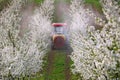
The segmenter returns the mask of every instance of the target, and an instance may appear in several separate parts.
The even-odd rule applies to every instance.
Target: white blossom
[[[16,1],[17,0],[12,0],[12,1],[8,8],[7,8],[3,11],[0,14],[1,15],[0,18],[0,54],[1,54],[0,59],[1,59],[0,64],[1,71],[0,72],[1,75],[6,76],[10,74],[14,77],[15,76],[22,76],[35,74],[35,73],[40,71],[41,69],[42,71],[43,62],[43,58],[50,48],[50,38],[51,27],[51,23],[50,19],[52,18],[53,10],[54,9],[53,4],[54,1],[50,0],[45,0],[42,5],[37,8],[39,9],[36,9],[30,19],[29,25],[25,33],[21,36],[20,35],[20,29],[21,25],[20,24],[22,16],[21,11],[22,6],[25,5],[26,0],[22,0]]]
[[[78,3],[74,3],[76,2],[76,0],[72,0],[72,5],[79,5],[79,7],[75,8],[73,8],[77,6],[70,7],[73,9],[72,15],[77,15],[72,18],[71,24],[71,45],[73,49],[73,53],[71,54],[71,58],[74,63],[73,64],[74,68],[73,71],[72,69],[73,73],[77,73],[81,74],[78,76],[82,76],[83,80],[89,80],[87,79],[98,80],[112,80],[117,78],[120,79],[119,76],[117,77],[115,76],[116,74],[119,75],[120,71],[120,66],[116,66],[119,65],[120,65],[120,51],[119,53],[120,47],[120,24],[118,20],[119,16],[120,16],[119,11],[119,5],[113,0],[100,0],[103,7],[103,11],[107,21],[105,22],[101,22],[105,20],[103,20],[99,18],[98,24],[99,24],[104,27],[100,30],[95,29],[94,26],[86,26],[90,23],[81,23],[81,17],[83,18],[86,19],[86,18],[81,16],[78,19],[78,14],[79,16],[81,15],[80,13],[76,14],[74,14],[78,12],[82,12],[84,11],[79,8],[81,8],[79,3],[82,3],[82,1],[78,1]],[[83,30],[86,30],[86,35],[82,34]],[[84,25],[82,26],[87,28],[81,29],[82,28],[78,25]],[[84,12],[85,14],[89,12]],[[74,30],[74,29],[77,29],[78,30]],[[77,11],[74,11],[75,10]],[[111,77],[112,76],[114,77]]]

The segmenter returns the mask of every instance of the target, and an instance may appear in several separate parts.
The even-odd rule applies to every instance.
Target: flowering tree
[[[45,0],[41,6],[39,6],[40,8],[36,10],[34,15],[31,17],[31,21],[29,22],[29,26],[26,31],[21,37],[20,35],[20,33],[21,9],[24,3],[25,5],[25,0],[18,0],[20,1],[13,0],[9,6],[9,7],[0,13],[1,17],[0,18],[0,39],[0,60],[1,58],[0,65],[0,74],[4,76],[7,76],[12,75],[14,78],[14,76],[18,76],[18,77],[22,75],[22,76],[34,74],[42,69],[42,64],[43,60],[42,60],[44,56],[48,49],[49,39],[48,39],[50,35],[50,20],[52,16],[53,5],[53,1],[47,0]],[[43,15],[44,14],[46,15]]]
[[[51,39],[50,35],[52,30],[51,21],[51,20],[53,13],[54,7],[53,5],[54,1],[52,0],[45,0],[43,4],[37,9],[35,11],[32,17],[31,16],[31,20],[29,24],[29,28],[31,29],[30,35],[31,33],[31,38],[32,42],[36,45],[36,48],[39,53],[40,54],[35,56],[39,58],[36,58],[41,60],[38,60],[38,62],[36,60],[34,61],[36,62],[37,62],[37,63],[36,65],[33,66],[35,70],[37,65],[38,67],[38,70],[36,70],[36,73],[39,69],[40,68],[42,68],[42,64],[43,60],[42,60],[45,55],[45,53],[46,53],[50,50],[51,46]],[[38,65],[38,64],[39,63],[41,64]],[[32,58],[34,59],[34,57]],[[33,60],[33,64],[34,62]]]
[[[71,26],[72,24],[71,29],[72,30],[76,30],[74,31],[78,30],[82,30],[80,31],[84,34],[87,32],[85,30],[88,25],[87,22],[88,24],[89,19],[87,15],[86,11],[83,6],[83,0],[72,0],[72,3],[70,7],[70,16],[72,20],[71,22],[72,22]],[[74,27],[75,25],[76,27]],[[84,29],[83,27],[84,25]],[[76,25],[77,25],[78,26],[76,26]]]
[[[84,34],[81,32],[81,28],[77,28],[77,30],[71,32],[71,45],[73,48],[73,53],[71,54],[71,58],[74,63],[73,66],[75,67],[72,70],[73,73],[78,73],[80,78],[81,78],[84,80],[90,79],[91,80],[119,80],[120,78],[120,41],[120,26],[119,15],[120,17],[119,11],[120,11],[118,7],[120,6],[113,0],[100,0],[101,3],[103,7],[103,12],[106,17],[106,20],[103,20],[99,18],[96,18],[96,22],[102,26],[103,26],[103,28],[99,30],[97,28],[96,30],[94,26],[86,26],[86,23],[83,27],[86,32],[86,34]],[[78,19],[78,17],[74,16],[73,20],[71,26],[71,27],[76,28],[76,26],[78,26],[82,24],[80,23],[76,23],[76,20]],[[80,16],[79,19],[85,18],[81,16],[80,15],[82,14],[77,14]],[[73,0],[72,3],[73,4],[75,5],[75,1],[77,0]],[[75,9],[74,7],[78,7],[76,6],[70,8]],[[77,19],[75,20],[74,18],[76,18]],[[86,28],[86,29],[84,28],[85,26]],[[83,1],[78,1],[81,2]],[[73,11],[72,13],[74,14]],[[78,4],[77,2],[76,4]]]
[[[19,35],[19,29],[20,25],[19,23],[21,19],[20,14],[20,10],[24,2],[25,1],[20,0],[20,1],[13,0],[9,6],[9,7],[3,10],[0,14],[1,15],[0,20],[0,26],[1,24],[0,29],[0,44],[1,60],[2,58],[1,63],[1,74],[3,75],[7,75],[9,74],[9,70],[12,65],[11,64],[16,61],[14,60],[17,58],[16,54],[17,56],[19,52],[18,51],[19,47],[20,48],[19,44],[21,41],[18,35]]]
[[[32,35],[34,38],[32,39],[36,40],[36,42],[40,44],[38,44],[39,48],[45,47],[43,48],[45,49],[50,49],[50,44],[51,44],[50,39],[50,35],[52,31],[51,21],[54,10],[53,12],[54,8],[53,4],[55,2],[52,0],[45,0],[43,4],[37,9],[35,11],[32,17],[31,16],[31,20],[29,26],[32,30]],[[48,46],[49,48],[47,48]],[[42,43],[44,44],[41,44]]]

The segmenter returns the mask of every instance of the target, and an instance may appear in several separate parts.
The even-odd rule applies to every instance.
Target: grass
[[[53,69],[51,73],[51,74],[45,76],[47,76],[47,80],[65,80],[65,70],[64,72],[65,68],[65,57],[66,59],[65,55],[66,57],[66,52],[62,51],[55,51],[57,52],[53,52],[55,53],[55,57],[53,65]],[[77,80],[81,77],[79,76],[75,74],[76,75],[72,74],[72,72],[70,73],[71,75],[71,80]],[[69,65],[70,67],[73,63],[70,59],[70,61]]]
[[[51,73],[51,75],[50,73],[47,77],[48,80],[65,80],[65,75],[64,71],[65,67],[65,53],[64,52],[60,52],[56,51],[55,53],[55,57],[53,65],[53,69]]]
[[[32,78],[29,80],[44,80],[44,77],[37,77],[36,78]],[[26,80],[28,80],[27,78]]]
[[[102,7],[99,1],[100,0],[85,0],[85,4],[89,4],[93,6],[93,8],[94,8],[101,13],[102,11]]]
[[[41,4],[44,0],[32,0],[37,4]]]

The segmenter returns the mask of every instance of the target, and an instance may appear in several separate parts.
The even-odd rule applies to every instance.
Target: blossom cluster
[[[7,76],[12,75],[13,77],[18,76],[33,75],[41,70],[43,65],[43,58],[49,49],[49,46],[50,40],[48,39],[50,35],[51,27],[51,23],[50,19],[51,19],[53,12],[52,14],[53,8],[54,10],[53,3],[55,1],[49,0],[45,0],[41,6],[39,6],[37,10],[35,10],[33,15],[32,15],[30,19],[31,19],[28,25],[29,25],[25,33],[21,36],[20,34],[20,30],[22,17],[22,13],[21,11],[23,6],[26,5],[27,0],[21,0],[15,1],[17,0],[12,0],[12,1],[8,7],[9,8],[7,8],[0,12],[0,34],[0,60],[0,75],[5,76]],[[49,7],[50,6],[52,7]]]
[[[120,78],[120,24],[119,20],[120,12],[119,6],[120,7],[116,1],[112,0],[100,0],[100,1],[102,5],[103,13],[106,18],[106,20],[103,20],[99,18],[96,18],[97,21],[95,21],[103,27],[100,29],[96,29],[95,27],[97,26],[89,26],[88,27],[89,23],[84,24],[84,26],[82,26],[82,32],[80,26],[82,23],[80,20],[81,18],[87,19],[83,16],[81,16],[81,13],[73,17],[72,23],[71,26],[73,28],[77,30],[75,30],[71,29],[71,45],[73,49],[73,53],[71,54],[71,58],[74,63],[73,62],[74,69],[72,69],[72,72],[75,74],[79,74],[79,77],[83,79],[84,80],[89,80],[87,79],[94,80],[119,80]],[[76,12],[83,12],[83,10],[80,9],[80,5],[78,6],[70,7],[75,10],[77,8]],[[77,0],[73,0],[72,3],[73,4],[75,5],[79,3],[75,3],[76,1]],[[83,29],[86,33],[84,35],[83,31]],[[82,3],[82,0],[78,2]],[[79,22],[77,23],[75,22],[79,20]],[[71,13],[74,15],[74,12]],[[85,14],[86,12],[84,11]]]

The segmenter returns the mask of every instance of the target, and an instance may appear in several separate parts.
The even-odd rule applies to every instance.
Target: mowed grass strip
[[[61,51],[55,51],[57,52],[53,52],[55,53],[55,57],[53,65],[53,69],[51,73],[52,74],[50,74],[46,77],[48,77],[48,80],[65,80],[65,76],[64,72],[65,68],[65,53]]]

